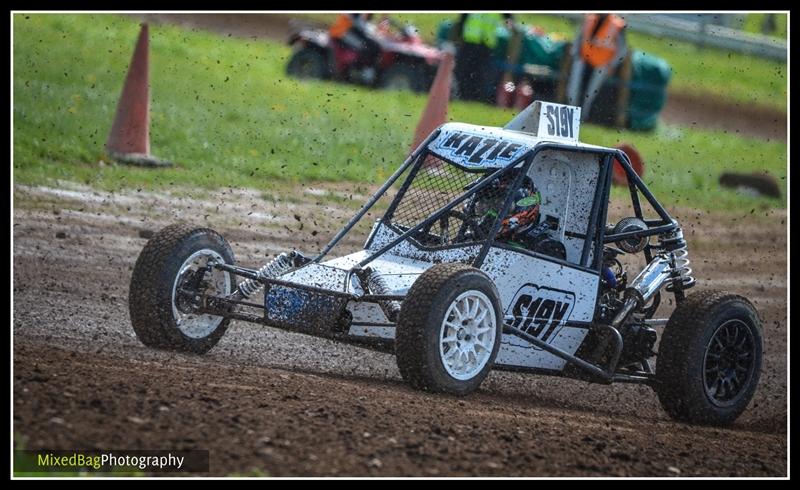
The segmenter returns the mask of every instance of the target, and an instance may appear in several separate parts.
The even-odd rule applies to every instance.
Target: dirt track
[[[743,216],[676,211],[687,231],[699,288],[720,287],[743,293],[755,302],[764,320],[765,358],[761,383],[753,403],[734,426],[726,429],[690,426],[669,421],[649,388],[630,385],[599,386],[571,380],[494,372],[476,394],[463,399],[419,393],[402,384],[392,356],[291,333],[234,322],[219,345],[203,358],[150,350],[137,342],[128,319],[127,295],[132,265],[144,242],[139,230],[154,230],[177,219],[213,226],[229,238],[239,261],[249,266],[293,245],[312,252],[351,211],[339,208],[319,212],[320,192],[294,189],[301,203],[265,202],[252,192],[216,192],[211,200],[132,191],[105,195],[81,187],[31,188],[16,186],[14,200],[14,430],[28,448],[210,449],[212,474],[222,475],[258,469],[272,475],[509,475],[783,476],[787,474],[787,327],[785,211],[759,211]],[[292,215],[307,216],[312,208],[330,221],[303,227]]]
[[[671,90],[661,116],[664,123],[694,128],[701,128],[725,131],[733,134],[773,140],[787,141],[787,116],[785,112],[757,104],[754,100],[753,104],[735,103],[703,93],[679,92]],[[286,43],[289,37],[289,23],[291,19],[303,19],[302,15],[290,14],[148,14],[137,16],[150,22],[176,24],[187,28],[207,30],[223,34],[258,39],[263,38]]]

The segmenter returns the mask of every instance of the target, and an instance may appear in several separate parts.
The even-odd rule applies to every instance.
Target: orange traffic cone
[[[420,120],[416,128],[413,142],[410,150],[412,153],[424,139],[439,126],[446,123],[448,102],[450,97],[450,93],[454,63],[454,56],[452,50],[445,50],[438,66],[436,74],[429,93],[429,98]]]
[[[149,87],[148,48],[148,25],[143,23],[140,32],[117,108],[116,114],[106,146],[110,156],[121,163],[149,166],[168,166],[172,164],[150,155],[149,132]]]
[[[633,169],[637,175],[641,177],[644,175],[645,167],[644,163],[640,154],[632,144],[622,143],[616,146],[616,148],[622,150],[629,158]],[[628,184],[627,176],[621,165],[615,157],[613,164],[612,181],[613,185],[624,186]]]

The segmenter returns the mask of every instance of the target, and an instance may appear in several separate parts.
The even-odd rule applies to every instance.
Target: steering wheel
[[[480,228],[474,217],[468,217],[465,213],[451,208],[449,212],[420,229],[418,236],[423,236],[429,242],[428,237],[435,236],[432,232],[434,225],[438,225],[438,240],[434,243],[437,245],[445,245],[462,242],[469,231],[475,240],[483,239],[485,234]],[[461,223],[457,226],[453,226],[453,219]]]

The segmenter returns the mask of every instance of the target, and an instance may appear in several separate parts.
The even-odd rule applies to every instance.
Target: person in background
[[[572,66],[569,73],[566,92],[568,105],[581,106],[581,116],[583,120],[588,119],[593,101],[603,84],[615,71],[627,55],[628,50],[625,38],[625,21],[620,17],[613,14],[588,14],[571,47]]]
[[[329,29],[329,34],[331,38],[346,45],[359,52],[362,63],[367,69],[373,68],[377,64],[380,51],[380,47],[375,34],[376,28],[371,22],[373,14],[369,13],[363,14],[350,13],[338,15],[336,19]]]
[[[773,13],[769,13],[764,16],[761,28],[761,32],[766,35],[774,34],[777,30],[777,15]]]
[[[502,29],[504,19],[510,19],[510,14],[488,13],[476,13],[474,14],[462,14],[454,27],[452,39],[457,46],[456,61],[454,72],[458,85],[461,98],[492,103],[494,96],[494,86],[499,76],[497,64],[494,59],[494,53],[498,40],[498,29]]]

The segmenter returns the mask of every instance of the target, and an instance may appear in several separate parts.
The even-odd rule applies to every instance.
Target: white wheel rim
[[[224,263],[223,256],[210,249],[203,249],[196,252],[184,261],[175,278],[172,291],[172,309],[177,328],[186,336],[195,339],[205,338],[215,331],[222,321],[224,317],[206,314],[201,315],[181,312],[176,306],[177,288],[179,279],[190,270],[196,270],[207,265],[209,260]],[[206,275],[209,286],[207,293],[219,296],[226,296],[231,293],[231,282],[229,274],[216,268]]]
[[[458,380],[467,380],[471,379],[481,372],[489,360],[495,345],[497,320],[494,308],[488,296],[478,290],[470,290],[459,295],[450,305],[445,315],[441,326],[439,348],[440,358],[445,369],[449,375]]]

